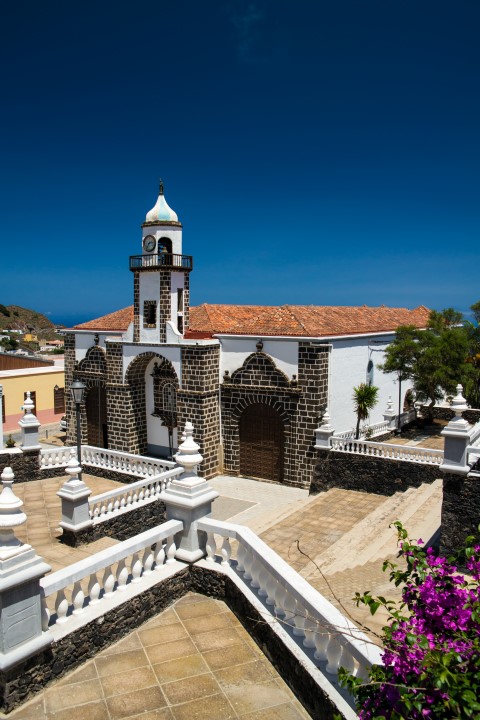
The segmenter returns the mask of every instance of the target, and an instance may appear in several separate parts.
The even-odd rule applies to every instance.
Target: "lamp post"
[[[82,381],[76,380],[70,384],[70,390],[72,398],[75,404],[76,412],[76,422],[77,444],[77,454],[78,464],[81,468],[81,431],[80,408],[85,396],[86,385]],[[81,471],[77,474],[81,481]]]

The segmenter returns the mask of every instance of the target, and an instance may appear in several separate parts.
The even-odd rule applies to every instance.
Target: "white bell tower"
[[[161,180],[157,202],[147,214],[145,221],[142,225],[142,255],[130,256],[130,269],[134,274],[134,342],[165,343],[167,339],[167,324],[171,331],[170,335],[182,339],[185,330],[188,326],[189,296],[189,274],[192,268],[192,257],[182,255],[182,225],[178,220],[178,216],[168,205],[165,199],[163,182]]]

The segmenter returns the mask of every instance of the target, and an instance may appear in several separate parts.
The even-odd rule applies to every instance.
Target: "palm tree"
[[[370,411],[378,403],[378,395],[379,389],[375,386],[362,383],[353,389],[354,410],[357,416],[356,435],[356,439],[359,439],[360,429],[360,423],[368,418]]]

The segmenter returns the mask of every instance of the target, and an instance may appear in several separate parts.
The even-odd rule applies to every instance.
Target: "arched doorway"
[[[254,477],[281,482],[283,478],[284,432],[283,424],[279,415],[270,405],[257,403],[248,406],[240,417],[239,428],[240,452],[240,474],[245,476]]]
[[[104,384],[99,384],[90,388],[86,397],[85,405],[86,409],[88,434],[88,444],[97,447],[108,448],[107,423],[107,414],[106,391]]]

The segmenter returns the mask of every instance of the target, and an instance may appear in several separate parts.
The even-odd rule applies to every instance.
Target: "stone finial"
[[[5,560],[18,554],[24,548],[24,544],[15,536],[13,529],[25,523],[27,519],[26,514],[21,510],[23,503],[14,493],[12,489],[14,478],[14,474],[11,467],[6,467],[1,475],[3,488],[0,497],[0,560]]]
[[[327,407],[325,410],[322,420],[321,427],[324,430],[330,430],[332,429],[330,424],[331,418]]]
[[[76,481],[81,481],[81,478],[78,477],[82,470],[81,466],[78,461],[75,450],[72,449],[70,458],[65,468],[65,471],[70,477],[67,482],[72,483]]]
[[[393,403],[391,395],[388,398],[386,411],[389,413],[393,411]]]
[[[456,418],[460,418],[464,412],[468,407],[465,399],[462,394],[463,386],[459,383],[456,387],[457,395],[453,399],[451,403],[451,407],[455,414]]]
[[[203,461],[203,457],[198,451],[200,446],[193,440],[193,432],[194,428],[191,422],[187,421],[184,430],[185,439],[179,447],[179,451],[175,456],[175,461],[180,465],[184,467],[184,471],[180,479],[184,479],[192,477],[197,474],[196,467]]]
[[[34,403],[32,399],[31,398],[31,391],[27,391],[26,396],[27,394],[27,397],[24,402],[23,409],[25,410],[25,414],[28,415],[29,414],[33,414]]]

